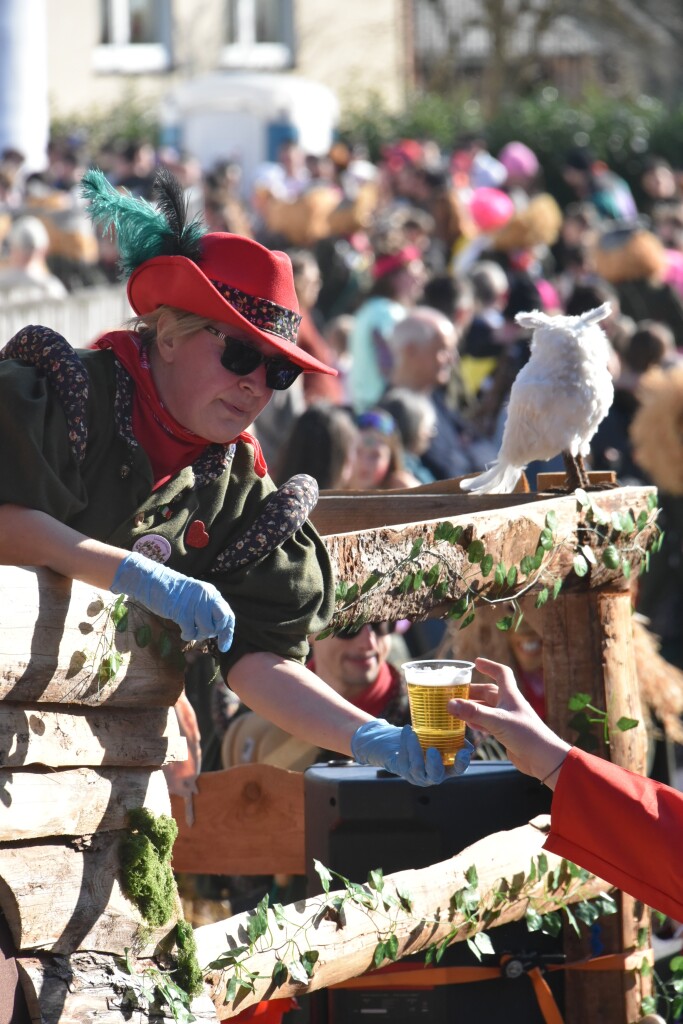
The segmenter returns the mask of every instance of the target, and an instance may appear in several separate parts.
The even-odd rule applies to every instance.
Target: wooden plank
[[[67,959],[60,957],[23,957],[16,960],[22,987],[30,1012],[32,1024],[153,1024],[173,1024],[174,1019],[168,1010],[167,1015],[152,1009],[147,1011],[133,1005],[130,992],[136,980],[121,967],[121,958],[105,954],[74,954]],[[203,994],[191,1001],[191,1012],[198,1021],[217,1022],[215,1009],[209,995]],[[136,965],[141,971],[157,966],[153,962],[142,960]]]
[[[137,606],[129,612],[129,628],[120,633],[116,630],[108,612],[115,600],[114,595],[77,581],[71,581],[46,569],[2,565],[0,569],[3,614],[0,620],[0,700],[23,703],[46,702],[135,707],[169,706],[175,703],[183,687],[183,670],[160,657],[154,642],[141,649],[134,638],[140,625],[149,624],[154,639],[160,636],[164,626],[158,619]],[[118,651],[123,661],[114,679],[102,683],[97,672],[107,651]]]
[[[309,517],[322,536],[379,528],[397,524],[416,523],[437,519],[450,519],[496,509],[525,505],[544,498],[535,494],[498,494],[484,495],[429,493],[414,494],[410,491],[390,492],[373,491],[369,493],[350,493],[328,496],[323,492]]]
[[[0,903],[18,951],[35,950],[68,954],[81,950],[121,954],[125,946],[134,949],[142,956],[152,956],[159,942],[171,931],[180,913],[179,899],[169,924],[154,928],[148,926],[137,909],[122,893],[118,879],[121,832],[106,832],[84,839],[74,846],[48,842],[19,846],[0,846]]]
[[[193,796],[194,824],[187,826],[182,798],[171,796],[171,806],[180,830],[172,853],[174,871],[213,874],[305,874],[304,809],[304,774],[266,765],[241,765],[225,770],[201,774],[198,779],[198,792]]]
[[[123,829],[127,824],[128,810],[144,806],[155,814],[171,814],[169,794],[163,771],[145,769],[77,768],[57,771],[40,769],[0,770],[0,794],[4,795],[2,812],[0,816],[0,842],[28,841],[40,838],[88,835],[96,832]]]
[[[463,494],[461,487],[461,481],[473,477],[471,473],[463,476],[430,482],[409,488],[390,489],[380,492],[376,489],[355,491],[351,492],[347,489],[329,489],[321,491],[321,496],[338,495],[347,495],[351,493],[358,495],[368,495],[380,493],[389,494]],[[530,489],[526,474],[522,473],[513,490],[513,494],[530,493]]]
[[[435,541],[434,535],[440,519],[399,524],[393,526],[326,536],[325,541],[339,581],[361,586],[372,574],[380,581],[360,597],[347,609],[337,611],[332,621],[333,626],[343,625],[361,614],[368,621],[408,619],[415,621],[431,616],[445,615],[454,602],[466,593],[468,586],[478,594],[494,597],[513,597],[529,588],[529,580],[520,573],[515,585],[505,589],[504,596],[495,586],[495,573],[483,577],[479,565],[468,562],[467,549],[474,539],[480,540],[496,565],[519,566],[523,555],[535,555],[548,512],[554,512],[557,523],[553,548],[544,558],[543,570],[552,581],[557,579],[583,590],[608,584],[628,586],[620,567],[612,570],[603,564],[599,554],[586,577],[578,581],[574,574],[573,564],[582,528],[581,510],[574,495],[546,499],[500,509],[447,517],[452,524],[464,529],[459,542],[454,546],[443,540]],[[606,513],[630,510],[635,520],[648,507],[648,500],[656,489],[649,487],[627,487],[600,492],[594,497]],[[444,597],[437,597],[433,587],[422,586],[402,592],[400,586],[407,573],[427,572],[437,563],[440,567],[440,581],[448,583]],[[632,535],[616,537],[611,543],[626,551],[635,577],[643,551],[634,550]],[[656,534],[653,512],[649,525],[639,535],[639,548],[645,550]],[[409,557],[417,541],[423,546],[417,556]]]
[[[160,766],[170,761],[187,759],[187,745],[179,730],[174,710],[166,708],[136,709],[85,709],[73,708],[70,712],[43,710],[40,705],[24,708],[9,703],[3,707],[0,719],[0,766],[11,768],[39,764],[55,768],[76,766],[93,767],[102,765],[139,767]]]

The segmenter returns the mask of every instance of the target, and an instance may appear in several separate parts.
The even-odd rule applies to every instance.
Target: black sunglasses
[[[336,637],[343,639],[351,639],[357,636],[366,625],[379,637],[384,637],[389,635],[395,631],[395,623],[391,622],[368,622],[357,625],[350,625],[341,629],[335,633]]]
[[[247,376],[264,363],[266,368],[266,386],[274,390],[284,390],[290,387],[304,370],[283,357],[265,356],[255,348],[246,343],[231,337],[210,325],[205,328],[207,332],[223,341],[225,347],[221,357],[221,363],[226,370],[239,376]]]

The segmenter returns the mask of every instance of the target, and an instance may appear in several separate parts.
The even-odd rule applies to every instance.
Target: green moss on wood
[[[186,920],[179,920],[176,925],[177,963],[175,974],[175,982],[191,996],[199,995],[203,988],[203,975],[197,957],[197,949],[192,926]]]
[[[124,892],[137,907],[148,924],[154,927],[163,925],[169,920],[176,905],[176,886],[170,864],[173,845],[178,831],[177,825],[173,818],[166,815],[155,816],[146,808],[136,808],[129,812],[130,833],[122,840],[120,853],[121,867],[121,883]]]

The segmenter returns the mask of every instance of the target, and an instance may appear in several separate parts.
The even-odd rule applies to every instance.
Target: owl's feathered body
[[[613,382],[608,366],[610,354],[609,343],[598,322],[610,313],[607,303],[580,316],[551,316],[538,312],[518,314],[516,320],[520,325],[534,328],[529,360],[516,377],[511,389],[505,426],[498,458],[486,472],[461,482],[462,489],[477,493],[507,493],[513,489],[525,467],[532,461],[546,461],[561,453],[577,458],[589,454],[591,439],[610,408],[614,395]]]

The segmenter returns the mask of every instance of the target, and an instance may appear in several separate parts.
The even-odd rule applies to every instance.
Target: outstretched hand
[[[351,741],[352,754],[358,763],[382,768],[405,779],[414,785],[427,786],[441,783],[447,778],[462,774],[468,767],[473,748],[468,742],[458,753],[455,764],[446,768],[438,751],[431,747],[424,754],[415,732],[409,724],[402,728],[391,725],[383,719],[375,719],[361,725],[354,734]]]
[[[471,683],[469,699],[455,699],[449,702],[449,712],[462,719],[474,729],[488,732],[505,747],[509,758],[521,772],[543,780],[552,772],[554,782],[555,769],[571,746],[553,732],[534,711],[519,690],[512,670],[508,667],[484,658],[478,658],[474,664],[477,670],[491,679],[492,683]]]

